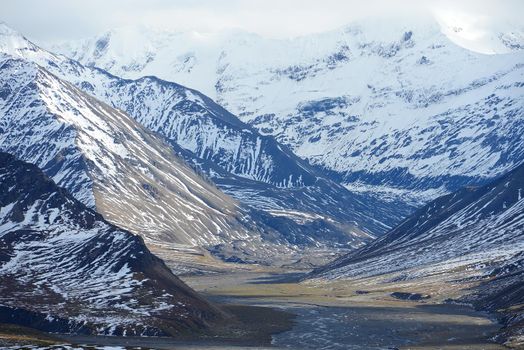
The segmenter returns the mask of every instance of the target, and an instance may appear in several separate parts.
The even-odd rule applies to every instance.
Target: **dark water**
[[[292,330],[273,336],[273,344],[278,347],[296,349],[340,350],[365,349],[369,350],[403,348],[414,346],[419,346],[430,349],[448,345],[454,345],[464,349],[503,349],[487,340],[500,326],[483,317],[467,307],[451,305],[435,305],[427,306],[423,305],[415,307],[326,307],[296,308],[292,311],[298,314],[295,325]]]

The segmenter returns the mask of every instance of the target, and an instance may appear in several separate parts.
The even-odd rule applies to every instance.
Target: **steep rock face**
[[[403,281],[416,281],[423,278],[458,271],[481,282],[480,286],[473,290],[473,294],[463,297],[463,300],[472,303],[482,309],[500,312],[504,315],[503,321],[506,327],[500,338],[515,344],[524,344],[523,331],[523,314],[522,305],[524,298],[522,277],[524,272],[523,256],[524,246],[524,164],[514,170],[483,187],[467,187],[454,193],[438,198],[419,210],[388,233],[365,247],[347,255],[315,271],[312,276],[331,279],[357,279],[375,276],[388,275],[390,280]]]
[[[506,54],[486,55],[473,52],[456,45],[449,38],[455,39],[448,26],[441,27],[432,19],[388,21],[356,23],[335,31],[287,40],[271,40],[240,32],[224,33],[199,37],[193,34],[173,34],[123,29],[104,34],[104,45],[95,56],[93,51],[100,39],[92,39],[62,50],[85,64],[93,64],[125,77],[134,77],[149,74],[191,85],[208,95],[262,133],[272,135],[280,142],[290,147],[296,154],[323,169],[334,179],[354,191],[419,204],[467,184],[482,184],[522,162],[522,133],[524,54],[519,48],[520,29],[494,35],[501,44],[506,37],[509,46]],[[122,43],[131,35],[135,44],[124,47]]]
[[[91,334],[136,335],[174,335],[180,332],[202,330],[211,322],[222,318],[222,313],[204,300],[170,272],[163,262],[149,252],[142,239],[105,221],[102,216],[87,207],[57,185],[36,166],[17,160],[10,154],[0,152],[0,322],[20,323],[49,331]]]
[[[116,79],[108,79],[97,87],[104,90],[102,94],[96,92],[95,86],[92,93],[126,112],[148,128],[162,135],[175,144],[192,153],[199,159],[210,161],[227,172],[237,176],[273,185],[280,188],[297,187],[314,184],[315,176],[310,169],[291,153],[279,145],[270,137],[260,135],[207,97],[198,92],[170,82],[160,80],[154,77],[147,77],[134,81],[123,81]]]
[[[100,212],[110,221],[141,235],[151,243],[204,247],[250,238],[256,241],[260,239],[260,232],[245,223],[248,219],[236,202],[199,176],[162,141],[127,115],[100,102],[66,82],[62,81],[37,65],[4,55],[0,63],[0,84],[6,92],[0,100],[1,119],[0,149],[13,153],[20,158],[38,165],[61,186],[70,190],[77,199]]]
[[[56,55],[37,47],[16,32],[11,32],[12,41],[18,42],[15,48],[8,49],[9,54],[30,60],[63,79],[70,82],[87,93],[125,112],[149,129],[164,137],[178,153],[197,170],[213,180],[222,190],[258,211],[263,211],[259,218],[275,229],[274,220],[286,221],[285,225],[297,244],[322,245],[333,241],[338,245],[358,246],[369,239],[369,234],[380,234],[384,232],[412,209],[408,206],[392,207],[390,203],[364,195],[351,193],[336,183],[331,181],[272,138],[262,135],[201,93],[170,82],[147,76],[136,80],[121,79],[96,68],[88,67],[60,55]],[[323,239],[320,234],[312,241],[305,232],[318,230],[319,224],[328,238]],[[314,218],[306,220],[297,219],[297,213],[299,217]]]

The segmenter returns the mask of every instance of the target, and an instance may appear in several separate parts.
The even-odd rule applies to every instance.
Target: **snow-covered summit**
[[[22,35],[18,32],[10,27],[4,22],[0,22],[0,52],[9,53],[12,55],[17,55],[23,50],[35,50],[36,46],[30,42]]]
[[[125,77],[153,75],[196,87],[261,132],[272,136],[352,190],[419,203],[468,183],[479,183],[498,175],[519,163],[522,145],[521,138],[504,136],[502,130],[521,130],[520,119],[513,117],[522,114],[522,91],[524,51],[519,50],[519,27],[496,29],[494,38],[516,48],[508,53],[488,55],[476,52],[458,45],[449,29],[456,21],[422,17],[418,19],[371,20],[357,22],[336,30],[284,40],[242,35],[237,32],[214,36],[209,40],[198,40],[187,33],[172,34],[169,40],[163,40],[163,35],[145,31],[138,31],[137,43],[140,37],[155,37],[160,41],[148,46],[136,45],[127,56],[116,54],[119,35],[113,34],[104,44],[104,49],[94,54],[95,43],[106,36],[77,43],[61,51],[90,65],[98,66]],[[148,59],[137,57],[148,51]]]
[[[113,29],[91,38],[48,45],[52,50],[63,53],[87,65],[94,65],[123,77],[136,78],[147,75],[153,75],[189,86],[198,90],[213,98],[217,97],[213,81],[220,70],[217,66],[221,60],[228,64],[236,65],[243,63],[252,70],[311,61],[332,53],[344,42],[358,41],[363,44],[374,42],[380,44],[388,45],[398,41],[403,33],[414,33],[418,41],[427,42],[450,39],[467,49],[471,49],[466,42],[473,42],[475,35],[464,35],[468,28],[458,26],[456,19],[441,15],[434,17],[427,15],[412,17],[397,15],[393,17],[382,17],[371,19],[361,19],[335,30],[287,39],[272,39],[239,30],[223,30],[215,32],[198,32],[194,31],[180,32],[144,26],[126,26]],[[500,28],[492,33],[485,34],[495,41],[498,46],[488,50],[498,53],[509,52],[506,45],[512,45],[514,49],[518,49],[524,28]],[[499,46],[506,47],[507,51],[501,51]],[[488,44],[478,42],[479,46]]]
[[[439,25],[443,34],[456,44],[462,47],[475,52],[486,54],[502,54],[524,49],[524,27],[523,23],[495,21],[491,19],[473,16],[461,13],[455,13],[447,11],[436,11],[435,18]]]

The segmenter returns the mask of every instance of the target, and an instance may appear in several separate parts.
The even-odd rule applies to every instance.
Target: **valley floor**
[[[130,348],[179,349],[265,349],[273,348],[292,349],[449,349],[493,350],[505,348],[490,341],[490,337],[499,329],[499,325],[486,315],[475,311],[466,306],[440,303],[439,297],[418,301],[397,300],[389,295],[394,291],[407,291],[405,286],[388,285],[382,286],[368,284],[367,290],[359,289],[363,286],[346,283],[298,283],[294,281],[301,274],[283,271],[238,270],[232,273],[222,273],[183,277],[185,282],[215,302],[224,306],[244,323],[243,327],[227,325],[216,333],[182,340],[175,340],[168,338],[135,338],[70,336],[62,338],[75,344],[95,344],[106,347],[122,346]]]
[[[353,286],[346,282],[325,283],[294,283],[299,274],[281,272],[238,272],[234,274],[186,277],[185,281],[194,288],[216,302],[229,304],[234,303],[261,306],[283,309],[296,315],[292,329],[273,336],[272,345],[278,348],[295,349],[326,349],[335,350],[342,349],[473,349],[477,350],[506,349],[488,339],[501,327],[485,314],[477,312],[465,305],[441,304],[442,299],[419,301],[421,302],[397,300],[389,295],[395,291],[406,291],[405,287],[391,285],[379,288],[370,284],[367,290],[358,289],[363,286]]]

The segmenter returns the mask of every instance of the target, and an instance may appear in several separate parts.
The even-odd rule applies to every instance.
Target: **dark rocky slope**
[[[324,267],[314,271],[311,277],[334,279],[356,279],[385,276],[388,281],[415,282],[461,271],[462,280],[454,283],[468,283],[476,281],[475,287],[460,300],[471,303],[480,309],[499,313],[505,327],[499,339],[511,344],[524,344],[523,329],[524,308],[524,266],[523,262],[524,240],[524,164],[487,185],[480,187],[468,187],[451,194],[438,198],[419,210],[387,234],[365,247],[340,258]]]
[[[92,334],[131,335],[172,335],[206,329],[209,324],[225,317],[220,311],[199,296],[172,273],[159,258],[151,254],[140,237],[114,226],[59,187],[36,166],[17,160],[10,154],[0,152],[0,322],[20,324],[47,331]]]

